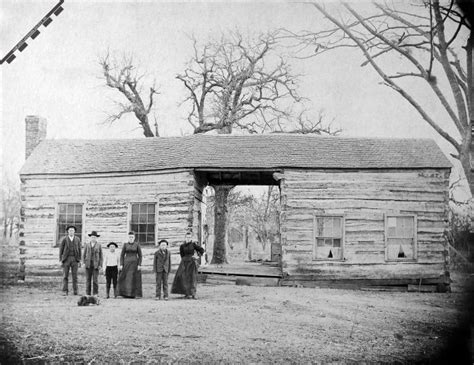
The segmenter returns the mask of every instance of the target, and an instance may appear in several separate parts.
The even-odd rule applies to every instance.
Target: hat
[[[77,231],[77,229],[74,225],[70,225],[66,227],[66,231],[67,231],[71,228],[74,228],[75,231]]]
[[[100,235],[96,232],[98,231],[92,231],[89,235],[88,233],[89,238],[91,236],[100,237]]]
[[[159,241],[158,244],[159,245],[163,242],[164,242],[168,245],[169,245],[168,241],[165,239],[163,239]]]
[[[109,242],[111,243],[107,244],[107,247],[111,247],[109,246],[114,245],[117,249],[118,247],[118,245],[114,242]]]
[[[135,235],[135,232],[134,231],[130,231],[129,230],[128,235]]]

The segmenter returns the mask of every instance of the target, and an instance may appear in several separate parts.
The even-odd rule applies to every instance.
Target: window
[[[385,223],[386,229],[386,260],[412,260],[416,259],[416,221],[415,216],[394,216],[387,215]]]
[[[137,241],[141,244],[155,244],[155,203],[132,203],[131,208],[131,213],[130,230],[135,232]]]
[[[56,244],[59,245],[60,241],[63,237],[67,235],[66,229],[68,225],[73,225],[76,227],[76,231],[75,235],[79,237],[82,243],[83,212],[83,204],[71,203],[60,203],[58,207],[57,228],[57,237]]]
[[[314,255],[314,259],[322,259],[343,260],[343,217],[337,216],[315,216],[315,234]]]

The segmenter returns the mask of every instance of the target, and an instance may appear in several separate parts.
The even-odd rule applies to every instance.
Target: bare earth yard
[[[58,284],[26,284],[1,288],[1,364],[16,363],[22,360],[28,363],[59,363],[75,361],[81,363],[218,363],[272,363],[349,362],[424,363],[433,361],[459,363],[444,347],[448,344],[460,346],[454,352],[458,357],[464,355],[467,334],[459,331],[463,324],[467,324],[469,307],[465,293],[401,293],[366,291],[273,287],[256,287],[229,285],[198,285],[198,300],[185,300],[172,295],[168,302],[153,300],[154,285],[150,282],[144,284],[144,299],[102,299],[100,306],[77,307],[78,296],[61,297]],[[101,283],[100,294],[106,290]]]

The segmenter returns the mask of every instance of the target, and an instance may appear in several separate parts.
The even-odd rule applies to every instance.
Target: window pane
[[[147,219],[145,218],[147,218],[145,214],[140,214],[138,217],[138,222],[141,223],[146,223]]]
[[[397,237],[413,237],[414,235],[414,221],[413,217],[397,217]]]
[[[332,237],[342,237],[342,219],[337,217],[335,218],[333,218],[333,228]]]
[[[332,246],[332,241],[334,241],[330,238],[326,238],[324,241],[326,242],[324,242],[325,246],[333,247]]]
[[[146,237],[146,242],[149,243],[154,243],[154,235],[152,234],[147,234]]]
[[[147,208],[148,214],[154,214],[155,210],[155,204],[148,204],[148,207]]]
[[[137,215],[139,211],[139,205],[137,204],[132,204],[132,215]]]
[[[66,205],[64,204],[59,204],[59,212],[60,214],[64,214],[66,211]]]
[[[326,237],[332,237],[333,232],[332,228],[333,224],[332,225],[333,221],[332,217],[331,217],[324,218],[323,236]]]
[[[387,255],[388,259],[392,260],[397,259],[414,259],[414,239],[401,239],[397,238],[395,239],[387,239]]]
[[[317,218],[317,224],[316,231],[317,229],[316,236],[320,237],[324,236],[323,235],[324,219],[322,218]]]
[[[341,240],[339,239],[333,239],[333,247],[341,247]]]
[[[154,235],[155,229],[155,225],[153,224],[148,224],[147,227],[147,232],[149,233],[153,233]]]
[[[82,215],[82,205],[77,204],[73,205],[75,206],[75,214],[78,215]]]
[[[147,209],[146,204],[140,204],[139,206],[139,210],[140,214],[145,214],[147,213]]]
[[[323,247],[324,245],[324,239],[318,238],[317,241],[317,246],[319,247]]]

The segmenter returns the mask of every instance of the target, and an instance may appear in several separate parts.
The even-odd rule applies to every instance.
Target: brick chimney
[[[32,152],[41,141],[45,139],[47,130],[47,123],[46,119],[38,116],[26,116],[25,121],[25,159],[28,159]]]

